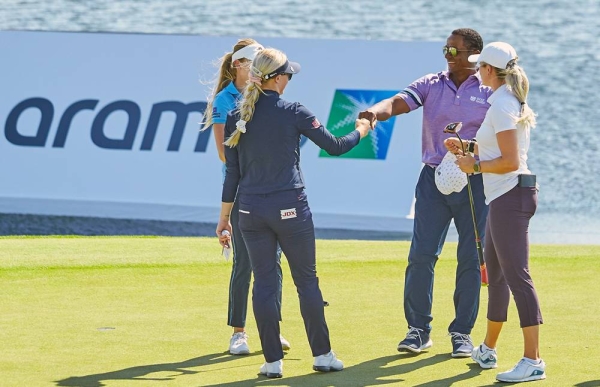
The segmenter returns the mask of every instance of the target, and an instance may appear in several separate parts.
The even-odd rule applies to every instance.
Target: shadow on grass
[[[224,387],[263,386],[279,385],[322,387],[330,386],[337,387],[393,384],[406,381],[399,376],[424,367],[430,366],[453,359],[446,354],[438,354],[431,357],[423,358],[412,362],[388,366],[393,361],[412,359],[418,357],[409,355],[402,356],[392,355],[371,360],[345,368],[342,372],[320,373],[316,372],[304,375],[286,378],[284,365],[284,379],[271,379],[258,375],[254,378],[228,383],[224,383],[207,387],[219,386]],[[479,375],[482,371],[477,367],[472,367],[468,372],[454,377],[432,381],[419,386],[448,386],[454,382],[468,379]]]
[[[433,380],[432,381],[416,385],[413,387],[426,387],[445,386],[449,386],[453,385],[453,383],[469,379],[480,375],[484,371],[478,364],[468,363],[469,370],[467,372],[451,377],[441,379]]]
[[[195,374],[202,372],[189,369],[192,368],[216,364],[238,359],[239,357],[230,355],[228,351],[219,353],[211,354],[175,363],[167,363],[138,366],[127,368],[120,370],[97,374],[70,377],[62,380],[56,381],[56,386],[83,387],[101,387],[106,385],[102,381],[119,380],[152,381],[165,381],[174,380],[178,375]],[[166,372],[164,371],[178,373],[173,376],[158,378],[144,377],[147,375],[158,372]],[[262,350],[244,357],[262,355]]]
[[[600,387],[600,379],[598,380],[593,380],[579,383],[574,385],[574,387]]]

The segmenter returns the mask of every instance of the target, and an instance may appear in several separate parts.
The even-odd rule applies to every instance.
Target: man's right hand
[[[374,129],[377,122],[377,117],[375,113],[371,111],[367,110],[360,112],[358,116],[358,119],[365,119],[369,121],[371,129]]]

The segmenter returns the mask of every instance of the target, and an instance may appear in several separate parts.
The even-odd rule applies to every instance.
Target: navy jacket
[[[304,135],[322,149],[331,155],[340,155],[349,151],[360,142],[360,133],[355,130],[344,136],[337,138],[326,129],[306,107],[296,102],[292,103],[281,99],[277,92],[268,90],[259,96],[252,119],[246,125],[247,132],[241,134],[238,145],[232,148],[225,145],[226,167],[226,175],[222,193],[222,202],[234,202],[237,191],[241,194],[264,194],[305,187],[300,165],[300,134]],[[225,129],[225,139],[229,138],[236,128],[236,123],[239,119],[239,113],[236,108],[228,114]]]

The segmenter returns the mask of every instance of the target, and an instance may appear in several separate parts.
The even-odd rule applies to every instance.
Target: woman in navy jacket
[[[220,69],[213,93],[213,97],[209,99],[204,118],[203,130],[207,129],[212,127],[218,153],[220,159],[225,163],[224,130],[228,112],[234,109],[248,80],[248,76],[251,62],[263,46],[253,39],[245,38],[238,41],[234,46],[232,51],[224,55],[220,61]],[[229,285],[228,323],[233,329],[233,333],[230,339],[229,352],[234,355],[246,355],[250,353],[248,342],[248,336],[245,330],[249,291],[252,271],[248,253],[240,230],[238,226],[238,202],[235,200],[232,212],[232,226],[231,235],[233,247],[233,262]],[[290,350],[290,344],[282,335],[280,339],[283,350]],[[281,281],[278,291],[278,308],[281,309]],[[281,251],[277,250],[277,261],[280,262]],[[281,279],[281,268],[278,263],[277,269]],[[225,164],[223,164],[223,179],[225,175]]]
[[[248,249],[254,275],[253,296],[253,307],[265,360],[259,372],[269,377],[282,377],[283,353],[279,337],[279,313],[276,302],[278,281],[275,255],[278,242],[288,261],[293,279],[298,291],[300,306],[314,360],[313,369],[325,372],[343,370],[343,364],[331,350],[328,328],[325,320],[323,300],[316,274],[316,259],[314,227],[304,188],[304,181],[299,164],[300,135],[304,135],[331,155],[341,155],[351,150],[369,132],[370,126],[367,120],[356,120],[356,130],[336,139],[308,109],[299,103],[286,101],[280,98],[293,75],[300,71],[299,64],[288,61],[285,54],[275,49],[265,49],[257,54],[250,69],[249,80],[237,109],[229,114],[225,128],[226,179],[223,186],[221,215],[216,231],[222,245],[229,243],[229,237],[221,235],[224,230],[231,231],[230,212],[237,192],[239,203],[239,225]]]

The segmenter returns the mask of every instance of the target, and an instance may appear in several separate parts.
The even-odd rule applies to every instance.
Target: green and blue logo
[[[365,110],[381,100],[389,98],[397,94],[399,91],[365,90],[341,90],[337,89],[335,93],[328,121],[326,128],[336,136],[342,136],[347,134],[354,130],[356,118],[360,112]],[[368,136],[362,139],[360,143],[353,149],[349,152],[339,157],[363,159],[370,159],[385,160],[387,154],[396,117],[392,117],[383,123],[378,121],[374,130],[370,132]],[[332,157],[321,149],[319,157]]]

